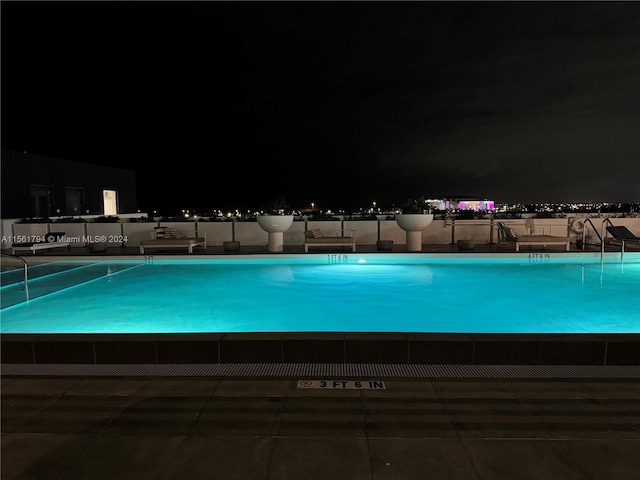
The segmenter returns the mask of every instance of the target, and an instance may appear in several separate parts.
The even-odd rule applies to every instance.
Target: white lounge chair
[[[12,245],[12,253],[14,254],[24,252],[30,252],[35,255],[37,251],[46,250],[63,247],[70,248],[70,242],[66,240],[66,232],[48,232],[41,241],[18,243]]]
[[[201,246],[206,248],[206,237],[188,237],[178,229],[166,227],[155,227],[155,239],[146,240],[142,240],[139,245],[140,250],[140,254],[144,254],[146,249],[152,248],[157,249],[180,249],[187,248],[188,253],[193,253],[194,246],[195,247]]]
[[[515,243],[515,252],[520,251],[520,246],[540,246],[545,247],[548,245],[564,245],[566,251],[570,251],[570,240],[568,234],[566,237],[547,235],[521,235],[502,222],[497,222],[500,243],[507,242]]]
[[[305,232],[305,252],[308,252],[310,247],[342,247],[347,246],[351,248],[354,253],[356,250],[356,245],[352,230],[349,235],[345,235],[344,231],[337,231],[325,232],[319,229],[314,229]]]

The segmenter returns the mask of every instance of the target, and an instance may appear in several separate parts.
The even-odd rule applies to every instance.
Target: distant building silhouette
[[[3,149],[1,153],[1,214],[2,218],[19,218],[90,215],[116,215],[120,213],[131,213],[137,211],[137,201],[135,172],[125,169],[95,165],[24,152],[11,151]]]

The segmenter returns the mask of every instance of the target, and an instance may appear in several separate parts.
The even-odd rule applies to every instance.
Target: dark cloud
[[[2,147],[137,169],[142,208],[150,207],[163,195],[156,186],[172,184],[182,199],[205,207],[266,201],[283,194],[298,203],[313,201],[335,207],[401,202],[412,196],[480,196],[501,202],[636,201],[640,176],[640,4],[633,2],[231,2],[42,2],[2,2]],[[160,167],[167,160],[181,167]]]

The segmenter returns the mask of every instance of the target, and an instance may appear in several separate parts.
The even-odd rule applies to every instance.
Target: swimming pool
[[[640,257],[628,254],[622,264],[617,256],[582,255],[542,254],[538,253],[473,257],[438,255],[325,254],[240,257],[189,260],[61,261],[30,267],[30,301],[24,302],[19,272],[3,272],[1,332],[5,334],[81,334],[303,332],[521,333],[640,333]]]

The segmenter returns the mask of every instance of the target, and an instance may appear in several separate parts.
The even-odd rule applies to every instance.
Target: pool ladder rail
[[[26,297],[26,301],[29,301],[28,277],[28,265],[26,261],[23,257],[17,255],[2,253],[0,253],[1,257],[7,257],[17,259],[21,261],[23,265],[24,273],[24,288]]]
[[[587,225],[590,225],[591,228],[600,242],[601,252],[601,261],[604,259],[605,247],[607,237],[606,236],[606,228],[607,224],[615,229],[615,225],[611,221],[609,216],[603,219],[600,233],[589,217],[583,221],[584,228],[582,230],[582,249],[583,251],[586,244],[585,240],[587,236]],[[625,251],[625,239],[613,237],[613,239],[620,241],[621,245],[621,254],[620,261],[623,262],[624,255]]]

